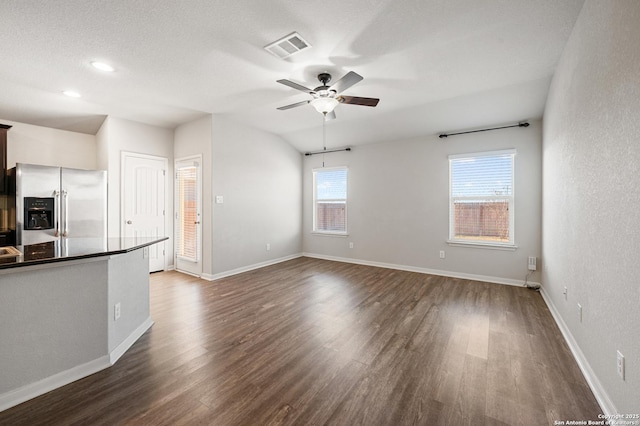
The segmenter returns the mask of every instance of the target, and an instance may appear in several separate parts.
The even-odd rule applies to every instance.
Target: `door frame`
[[[164,220],[165,236],[171,230],[170,234],[173,234],[173,222],[168,222],[173,215],[172,202],[173,194],[169,195],[169,187],[168,182],[169,172],[169,159],[166,157],[127,151],[121,151],[120,160],[120,206],[119,233],[121,237],[125,237],[125,228],[124,224],[125,216],[125,180],[126,162],[127,158],[140,158],[157,161],[162,161],[164,173],[164,212],[165,210]],[[158,244],[162,247],[163,253],[163,266],[166,271],[167,265],[166,240]]]
[[[174,175],[173,184],[174,188],[173,201],[174,211],[173,215],[174,219],[173,225],[174,239],[174,266],[177,271],[191,275],[201,277],[203,272],[203,229],[202,225],[203,221],[203,157],[201,153],[187,156],[174,159]],[[176,179],[178,172],[178,164],[187,161],[194,161],[199,163],[198,174],[198,188],[197,186],[199,225],[199,231],[200,235],[198,251],[200,257],[195,264],[199,264],[197,272],[190,271],[179,268],[178,257],[178,239],[176,233],[178,228],[177,225],[178,218],[177,203],[178,203]]]

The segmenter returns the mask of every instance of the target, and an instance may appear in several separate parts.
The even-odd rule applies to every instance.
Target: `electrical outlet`
[[[536,262],[537,264],[536,257],[534,256],[529,256],[528,259],[528,270],[533,271],[535,271],[537,268]]]
[[[582,322],[582,308],[581,304],[578,303],[577,305],[579,320],[579,322]]]
[[[617,350],[617,372],[618,374],[621,378],[623,381],[625,378],[625,359],[621,352]]]
[[[565,301],[568,300],[568,290],[566,286],[564,286],[563,295],[564,293]]]
[[[215,200],[216,204],[223,204],[224,202],[224,197],[221,195],[217,195],[216,197],[215,195]]]
[[[121,314],[121,305],[120,303],[116,303],[114,306],[114,320],[118,320],[120,318]]]
[[[266,246],[266,250],[269,251],[270,251],[271,247],[270,243],[267,243]]]
[[[445,259],[445,252],[444,250],[440,250],[439,255],[440,259]]]
[[[354,244],[353,242],[349,242],[349,248],[352,249],[354,248]]]

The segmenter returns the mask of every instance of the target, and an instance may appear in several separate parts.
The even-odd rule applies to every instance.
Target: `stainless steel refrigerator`
[[[107,234],[107,172],[35,165],[18,163],[11,173],[15,179],[16,215],[16,245],[29,245],[69,238],[85,238],[89,237],[106,238]]]

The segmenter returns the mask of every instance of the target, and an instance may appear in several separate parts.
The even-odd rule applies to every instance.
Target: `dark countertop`
[[[71,238],[43,243],[16,247],[21,252],[23,256],[0,258],[0,270],[5,269],[35,265],[60,262],[121,254],[125,253],[168,240],[168,237],[146,238],[119,238]]]

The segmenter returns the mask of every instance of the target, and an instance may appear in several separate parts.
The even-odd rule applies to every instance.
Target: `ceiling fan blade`
[[[277,80],[277,82],[297,90],[307,93],[309,93],[313,92],[313,90],[301,85],[286,79],[280,79],[282,80]]]
[[[332,120],[336,119],[336,115],[334,110],[325,115],[325,121]]]
[[[337,99],[340,103],[357,105],[375,107],[378,103],[380,99],[374,98],[357,97],[349,96],[339,96]]]
[[[279,110],[285,110],[300,106],[305,105],[311,102],[310,100],[306,100],[308,101],[303,101],[288,105],[276,108]]]
[[[356,73],[351,71],[337,81],[331,86],[331,90],[335,90],[338,94],[349,88],[364,79],[363,77]]]

